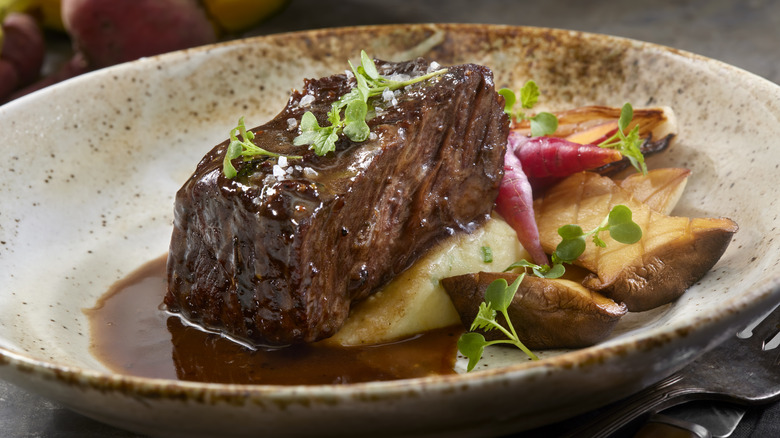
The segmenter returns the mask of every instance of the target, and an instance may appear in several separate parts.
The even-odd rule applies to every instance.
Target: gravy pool
[[[184,323],[180,317],[164,310],[161,305],[166,289],[165,256],[148,263],[114,285],[98,302],[94,308],[85,310],[90,322],[93,354],[115,372],[144,377],[218,383],[295,385],[300,384],[338,384],[411,378],[432,375],[453,374],[457,349],[456,341],[464,329],[457,327],[436,330],[397,342],[373,346],[337,347],[314,343],[277,349],[251,349],[215,333],[211,333]]]

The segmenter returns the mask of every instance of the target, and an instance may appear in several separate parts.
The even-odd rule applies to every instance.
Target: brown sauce
[[[159,306],[166,291],[165,256],[147,264],[113,286],[98,302],[94,309],[87,309],[92,335],[92,353],[111,369],[119,373],[143,377],[219,383],[292,385],[297,384],[335,384],[410,378],[431,375],[452,374],[456,352],[456,342],[462,331],[459,327],[436,330],[402,341],[374,346],[340,347],[312,344],[269,350],[253,350],[214,333],[210,333],[186,324],[177,316],[167,312]]]

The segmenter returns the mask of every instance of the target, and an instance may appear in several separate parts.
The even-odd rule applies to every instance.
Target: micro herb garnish
[[[448,69],[440,69],[406,81],[397,81],[385,78],[379,74],[375,64],[365,51],[361,51],[361,64],[356,67],[349,61],[357,85],[333,103],[327,117],[329,125],[320,126],[314,115],[309,110],[302,116],[300,124],[300,133],[294,140],[294,146],[309,145],[317,155],[321,156],[335,150],[335,144],[342,133],[353,142],[364,142],[370,136],[370,129],[366,122],[368,111],[368,98],[380,95],[387,90],[393,91],[415,83],[421,82],[436,76],[446,73]]]
[[[467,371],[471,371],[481,359],[484,348],[490,345],[502,343],[515,345],[534,360],[539,359],[523,345],[516,333],[509,318],[507,310],[519,286],[526,274],[525,270],[530,268],[534,276],[545,278],[559,278],[565,273],[564,263],[573,263],[585,250],[587,237],[592,236],[593,243],[600,247],[606,247],[606,243],[597,234],[607,231],[612,238],[620,243],[631,244],[638,242],[642,236],[641,227],[632,220],[632,211],[626,205],[615,205],[601,223],[586,234],[579,225],[564,225],[557,230],[562,239],[552,256],[553,266],[534,264],[523,259],[510,265],[504,272],[519,268],[524,270],[509,287],[505,279],[498,279],[489,284],[485,294],[485,300],[480,305],[478,313],[469,330],[460,337],[457,344],[460,352],[469,359]],[[487,342],[481,333],[474,332],[478,329],[489,330],[498,329],[504,333],[508,339]],[[505,319],[508,330],[496,321],[497,312],[501,312]]]
[[[622,108],[618,122],[618,130],[610,137],[597,145],[600,147],[615,149],[628,158],[632,165],[643,174],[647,174],[647,168],[640,147],[643,141],[639,136],[639,127],[637,124],[627,135],[625,132],[629,124],[633,118],[633,109],[630,103],[625,103]]]
[[[492,263],[493,261],[493,255],[492,248],[488,246],[483,246],[480,248],[480,252],[482,257],[482,261],[485,263]]]
[[[529,120],[531,128],[531,136],[539,136],[550,135],[556,131],[558,126],[558,120],[556,116],[548,112],[541,112],[533,116],[528,116],[522,111],[515,112],[513,109],[517,100],[515,93],[511,89],[503,88],[497,92],[505,98],[505,106],[504,111],[511,119],[516,121]],[[520,98],[521,108],[525,110],[531,109],[537,102],[540,95],[538,86],[533,80],[528,80],[520,90]]]
[[[238,122],[238,126],[234,128],[230,131],[230,141],[223,159],[223,173],[229,180],[237,175],[237,171],[233,165],[232,160],[243,156],[246,162],[257,156],[279,157],[283,155],[266,150],[255,145],[252,141],[255,137],[254,133],[246,130],[244,117],[241,117]],[[302,158],[301,156],[287,155],[287,159],[298,159]]]
[[[642,236],[641,227],[632,220],[632,211],[626,205],[615,205],[604,220],[594,229],[586,233],[577,225],[566,225],[559,228],[558,233],[562,238],[551,258],[554,263],[570,263],[577,259],[585,250],[587,237],[592,236],[593,243],[599,247],[606,247],[606,243],[598,236],[600,232],[607,231],[612,238],[620,243],[631,244],[638,242]]]
[[[553,279],[561,277],[565,272],[565,268],[561,262],[553,263],[552,267],[548,265],[539,265],[531,263],[524,259],[512,264],[503,271],[507,272],[519,267],[526,268],[530,268],[535,276],[542,278],[546,278]]]
[[[485,347],[496,344],[511,344],[522,350],[533,360],[538,360],[537,356],[532,352],[520,341],[514,328],[509,318],[507,310],[525,274],[520,274],[510,286],[505,279],[497,279],[488,286],[485,293],[485,301],[481,303],[477,315],[470,328],[469,332],[465,333],[459,338],[457,345],[460,352],[469,359],[467,371],[472,371],[481,358]],[[496,329],[502,332],[508,338],[490,341],[486,341],[482,334],[474,331],[478,329],[488,331]],[[496,318],[499,312],[503,315],[508,329],[499,323]]]

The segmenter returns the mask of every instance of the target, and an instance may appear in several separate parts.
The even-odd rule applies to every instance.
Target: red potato
[[[14,66],[9,62],[1,58],[0,59],[0,100],[14,91],[18,82],[18,74]]]
[[[37,23],[31,16],[21,13],[10,13],[4,20],[2,24],[4,38],[0,50],[0,99],[4,98],[17,89],[29,84],[37,79],[40,73],[45,50],[43,33]]]
[[[65,27],[73,40],[76,50],[84,54],[91,68],[100,68],[144,57],[215,42],[217,37],[205,11],[197,0],[62,0],[62,16]]]
[[[43,88],[90,71],[90,69],[83,55],[77,52],[74,56],[56,70],[40,80],[28,86],[18,90],[9,96],[7,101],[13,100]],[[0,102],[2,102],[1,97]]]

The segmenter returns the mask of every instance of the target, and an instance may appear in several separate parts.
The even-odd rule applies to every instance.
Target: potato
[[[62,17],[65,28],[73,39],[76,50],[84,54],[92,68],[100,68],[148,56],[211,43],[216,41],[215,31],[205,12],[197,0],[62,0]]]
[[[607,337],[627,310],[625,305],[617,303],[572,281],[563,279],[549,279],[526,275],[520,285],[507,311],[519,338],[526,347],[533,349],[568,348],[579,348],[593,345]],[[484,301],[485,292],[489,284],[501,277],[511,284],[520,275],[515,273],[496,273],[480,272],[442,279],[442,284],[452,300],[465,327],[469,327],[476,316],[480,303]],[[488,341],[505,337],[499,330],[493,330],[482,333]],[[497,321],[506,327],[506,323],[502,315],[498,315]]]
[[[13,64],[1,58],[0,59],[0,103],[3,102],[4,97],[12,93],[15,89],[18,82],[18,74]]]
[[[11,13],[5,17],[2,26],[2,45],[0,49],[0,100],[10,94],[15,90],[31,83],[39,77],[45,50],[43,34],[35,20],[29,15],[22,13]]]
[[[673,301],[714,266],[726,249],[738,227],[736,223],[726,218],[717,219],[673,217],[659,213],[639,202],[609,178],[588,172],[582,172],[569,177],[547,191],[543,197],[535,201],[534,206],[542,244],[545,251],[553,251],[561,239],[557,232],[558,228],[567,224],[577,224],[587,231],[597,227],[614,205],[623,204],[632,209],[634,221],[643,229],[643,236],[638,243],[630,245],[620,244],[604,233],[605,248],[598,247],[589,241],[585,250],[576,263],[595,273],[583,280],[584,287],[598,291],[618,302],[624,302],[630,311],[648,310]]]
[[[460,324],[460,318],[449,297],[440,284],[442,278],[483,270],[503,270],[511,264],[529,256],[518,242],[514,230],[500,218],[494,218],[471,234],[459,234],[445,240],[381,290],[354,306],[346,323],[334,336],[321,342],[332,344],[345,345],[375,344],[392,341],[430,330]],[[492,262],[487,263],[483,260],[482,247],[489,247],[492,251]]]

